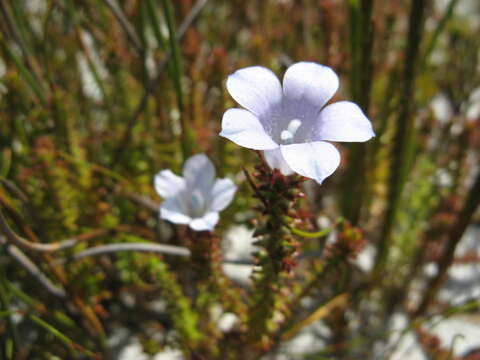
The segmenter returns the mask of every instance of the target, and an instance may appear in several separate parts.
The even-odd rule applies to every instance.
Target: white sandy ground
[[[258,249],[252,244],[255,240],[252,236],[253,230],[249,229],[244,226],[233,226],[226,232],[223,243],[224,257],[227,260],[243,260],[247,261],[252,259],[252,253]],[[250,284],[250,276],[254,266],[239,264],[224,264],[223,269],[227,276],[236,282],[243,286]]]

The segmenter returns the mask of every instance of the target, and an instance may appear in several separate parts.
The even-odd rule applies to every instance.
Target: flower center
[[[205,200],[200,190],[197,189],[192,191],[190,199],[190,208],[192,217],[200,217],[204,215],[205,209]]]
[[[302,121],[298,119],[294,119],[289,122],[289,123],[286,129],[281,132],[280,137],[282,143],[287,144],[291,144],[296,133],[299,128],[302,124]]]

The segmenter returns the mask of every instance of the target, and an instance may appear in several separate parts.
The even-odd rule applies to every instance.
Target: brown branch
[[[435,297],[444,281],[447,275],[448,270],[454,261],[454,256],[456,248],[460,241],[475,212],[480,204],[480,171],[476,177],[475,181],[470,190],[466,198],[464,206],[454,225],[453,225],[449,234],[447,243],[443,251],[441,258],[437,264],[438,268],[438,271],[435,277],[431,280],[426,288],[426,293],[417,309],[413,314],[414,317],[419,316],[425,312],[431,302]]]

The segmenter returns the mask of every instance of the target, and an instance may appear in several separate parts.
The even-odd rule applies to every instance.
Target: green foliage
[[[479,184],[478,175],[479,122],[478,118],[479,58],[478,22],[459,10],[464,1],[450,0],[443,9],[433,0],[392,1],[356,0],[342,1],[98,0],[86,1],[13,0],[0,2],[0,210],[15,233],[30,244],[52,244],[76,238],[75,246],[49,252],[32,250],[13,243],[3,227],[0,231],[0,359],[108,359],[118,355],[112,344],[118,329],[127,328],[129,338],[138,338],[145,352],[152,355],[164,349],[178,348],[187,359],[255,359],[283,352],[285,343],[310,325],[321,324],[329,331],[324,348],[306,358],[370,359],[389,341],[393,313],[409,315],[406,331],[415,331],[424,347],[430,337],[424,325],[431,314],[446,316],[478,310],[478,299],[469,299],[462,305],[444,303],[437,296],[452,263],[463,261],[478,262],[478,254],[467,254],[467,260],[454,257],[456,248],[468,225],[478,221]],[[292,62],[310,60],[331,66],[342,78],[337,98],[356,102],[372,121],[377,136],[368,143],[339,146],[343,160],[340,169],[320,186],[270,171],[256,154],[218,136],[224,109],[238,106],[225,89],[225,78],[238,68],[255,65],[269,67],[280,76]],[[239,188],[232,203],[223,213],[214,234],[197,232],[159,220],[159,199],[153,187],[153,175],[165,168],[180,174],[186,157],[203,151],[213,160],[219,177],[232,177]],[[256,266],[248,284],[227,278],[222,246],[224,234],[233,224],[255,229],[257,252],[249,259]],[[86,250],[118,243],[178,246],[190,251],[188,258],[145,251],[115,251],[75,258]],[[356,258],[367,243],[377,253],[373,269],[360,269]],[[438,275],[429,278],[422,271],[427,264],[435,264]],[[227,329],[219,327],[223,316],[235,317]],[[445,110],[438,110],[431,100],[441,98]],[[445,354],[441,346],[428,354]],[[299,201],[300,189],[308,196]]]

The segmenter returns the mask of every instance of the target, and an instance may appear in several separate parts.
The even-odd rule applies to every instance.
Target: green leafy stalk
[[[295,264],[294,255],[298,246],[287,225],[289,221],[288,216],[293,211],[292,206],[299,193],[300,180],[283,177],[278,170],[270,171],[266,164],[255,167],[258,171],[257,177],[260,182],[258,186],[254,184],[246,171],[245,173],[255,191],[255,196],[261,200],[260,210],[264,216],[259,222],[254,235],[260,239],[255,244],[262,249],[256,255],[256,261],[259,268],[253,275],[253,288],[249,308],[247,338],[260,350],[268,349],[272,344],[272,337],[278,325],[274,317],[277,312],[282,310],[289,290],[286,286],[286,280]]]

